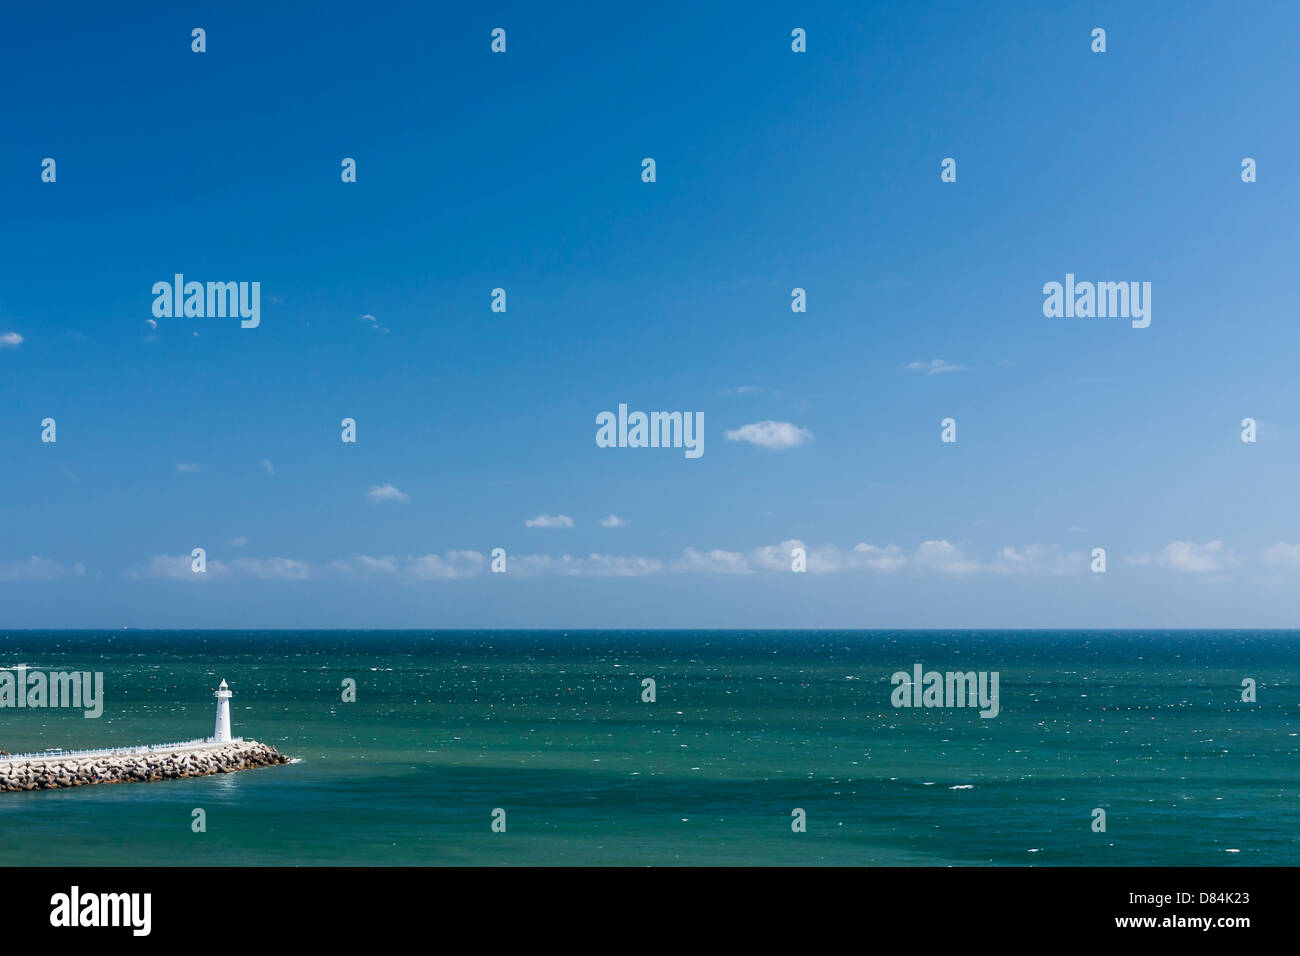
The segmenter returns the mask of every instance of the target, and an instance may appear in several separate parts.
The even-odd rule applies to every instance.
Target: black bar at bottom
[[[592,932],[617,933],[606,940],[757,942],[825,938],[827,934],[902,934],[917,941],[1065,940],[1132,937],[1142,941],[1203,939],[1218,944],[1290,936],[1294,930],[1297,869],[1071,869],[1061,868],[839,869],[667,868],[663,869],[185,868],[40,868],[0,870],[7,938],[53,935],[181,942],[233,940],[288,932],[296,943],[376,943],[401,930],[479,935],[497,945],[505,938],[535,943],[555,933],[593,941]],[[119,923],[115,926],[84,926],[85,922]]]

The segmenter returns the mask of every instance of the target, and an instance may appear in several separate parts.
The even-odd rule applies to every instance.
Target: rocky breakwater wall
[[[80,756],[74,751],[61,755],[0,757],[0,792],[28,791],[112,783],[152,782],[231,772],[288,763],[288,759],[271,746],[249,740],[216,745],[204,744],[157,751],[142,748],[111,754],[94,753]]]

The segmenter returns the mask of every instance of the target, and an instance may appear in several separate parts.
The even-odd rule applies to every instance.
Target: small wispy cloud
[[[551,515],[543,514],[525,520],[526,527],[535,528],[574,528],[574,522],[572,518],[566,515]]]
[[[248,544],[249,540],[248,537],[240,536],[231,540],[231,546],[236,547],[242,547]]]
[[[457,579],[478,576],[488,563],[484,555],[476,551],[447,551],[444,555],[430,554],[410,559],[409,564],[410,573],[417,578],[424,580],[440,580]]]
[[[1221,539],[1203,545],[1188,541],[1172,542],[1161,552],[1161,563],[1176,570],[1191,571],[1213,571],[1235,562],[1235,558],[1231,551],[1226,549]]]
[[[383,334],[387,334],[389,331],[388,327],[380,325],[374,315],[368,313],[359,316],[359,320],[364,322],[371,328]]]
[[[911,362],[905,366],[906,370],[920,372],[930,375],[966,370],[966,367],[950,363],[943,359],[935,359],[928,362]]]
[[[967,555],[963,547],[945,539],[924,541],[918,548],[913,560],[916,567],[952,574],[966,574],[981,571],[981,563]]]
[[[969,577],[979,575],[1022,577],[1089,575],[1089,553],[1056,545],[1008,545],[994,551],[974,550],[967,542],[944,539],[925,540],[913,548],[860,542],[848,548],[837,544],[813,545],[791,539],[746,550],[685,547],[676,558],[604,554],[509,554],[509,577],[636,577],[665,574],[694,574],[746,576],[790,573],[797,548],[802,550],[807,574],[858,574]],[[382,579],[410,582],[458,581],[488,574],[490,559],[476,550],[452,550],[406,557],[358,555],[322,564],[284,557],[208,559],[206,575],[194,573],[190,555],[157,555],[146,565],[126,573],[135,579],[300,581],[322,577],[321,571],[359,581]],[[1203,544],[1175,541],[1158,551],[1125,558],[1128,565],[1149,565],[1177,571],[1213,572],[1238,563],[1233,551],[1218,540]],[[24,561],[0,563],[0,581],[53,579],[68,572],[51,559],[33,557]],[[1279,543],[1260,554],[1262,564],[1281,569],[1300,569],[1300,545]],[[571,527],[565,516],[539,516],[550,524],[530,526]],[[73,573],[84,574],[84,568],[74,564]]]
[[[14,581],[51,580],[61,576],[66,572],[64,567],[52,559],[33,555],[27,559],[0,563],[0,581]]]
[[[1270,567],[1292,569],[1300,569],[1300,545],[1280,542],[1266,549],[1261,556],[1262,563]]]
[[[584,557],[565,554],[560,556],[540,555],[524,555],[515,560],[511,567],[511,573],[518,572],[526,576],[555,574],[564,576],[625,577],[636,577],[661,573],[665,568],[665,563],[659,559],[640,556],[626,556],[591,553]]]
[[[451,550],[438,554],[434,553],[403,558],[354,555],[350,560],[330,562],[331,569],[350,577],[360,579],[373,578],[380,575],[411,581],[448,581],[474,578],[486,573],[489,567],[489,559],[481,552],[470,550]],[[511,577],[565,576],[634,577],[660,573],[666,569],[665,562],[655,558],[592,553],[585,556],[533,554],[509,555],[509,573]]]
[[[1158,552],[1138,554],[1124,558],[1126,564],[1138,566],[1156,565],[1174,570],[1192,572],[1207,572],[1221,570],[1238,562],[1233,549],[1226,548],[1223,541],[1216,540],[1203,544],[1187,541],[1171,542]]]
[[[286,557],[236,558],[227,563],[210,557],[205,562],[204,573],[194,571],[192,555],[155,555],[146,565],[127,571],[126,578],[141,580],[174,580],[195,582],[234,576],[250,577],[265,581],[290,581],[307,580],[313,576],[313,569],[308,562]]]
[[[178,462],[175,467],[177,472],[183,474],[196,474],[202,470],[198,464],[182,462]]]
[[[854,546],[854,558],[864,564],[867,569],[886,573],[896,571],[906,563],[906,559],[898,546],[892,545],[881,547],[865,543],[859,543]]]
[[[612,514],[600,520],[601,526],[607,528],[617,528],[626,526],[627,522],[616,515]]]
[[[784,450],[800,446],[813,440],[813,432],[788,422],[767,420],[744,425],[737,429],[724,431],[724,438],[729,441],[742,441],[773,450]]]
[[[395,574],[398,570],[398,559],[392,556],[376,557],[365,555],[355,555],[349,560],[331,562],[331,567],[338,571],[380,574]]]
[[[7,332],[0,335],[0,348],[16,348],[21,345],[24,340],[22,336],[15,332]]]
[[[230,573],[230,567],[219,560],[209,558],[205,563],[206,570],[203,574],[193,570],[193,558],[187,554],[180,555],[155,555],[145,566],[130,570],[126,574],[127,579],[156,580],[162,579],[197,582],[225,576]]]
[[[673,564],[673,569],[679,571],[701,571],[725,574],[753,574],[754,570],[743,553],[716,549],[702,551],[689,547],[683,551],[682,557]]]
[[[371,486],[367,494],[370,500],[376,502],[386,502],[390,501],[401,502],[406,502],[410,500],[409,496],[391,484]]]
[[[261,466],[266,473],[270,475],[274,475],[277,473],[269,459],[264,458],[261,462]]]
[[[269,558],[235,558],[230,563],[230,567],[238,572],[245,573],[262,580],[306,580],[312,576],[310,565],[306,562],[294,559],[279,557]]]

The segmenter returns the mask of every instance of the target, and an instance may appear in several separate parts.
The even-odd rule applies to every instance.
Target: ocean
[[[806,631],[0,632],[0,668],[104,672],[104,712],[94,720],[73,709],[0,709],[0,749],[12,752],[164,742],[212,734],[215,685],[229,681],[233,733],[274,745],[294,764],[196,779],[0,795],[0,865],[477,865],[1300,866],[1300,631]],[[999,713],[987,719],[974,707],[894,707],[891,674],[924,670],[998,673]],[[1257,700],[1242,701],[1245,679],[1255,681]],[[655,701],[643,701],[644,678],[654,679]],[[206,832],[192,829],[197,809],[204,810]],[[355,703],[342,699],[348,680],[355,681]]]

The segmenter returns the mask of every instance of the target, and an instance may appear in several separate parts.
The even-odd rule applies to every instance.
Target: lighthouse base
[[[244,770],[289,763],[289,759],[270,746],[247,739],[224,744],[198,743],[191,747],[180,746],[152,752],[145,748],[134,748],[118,753],[92,750],[81,755],[74,751],[58,755],[20,755],[0,758],[0,792],[32,791],[111,783],[156,782]]]

